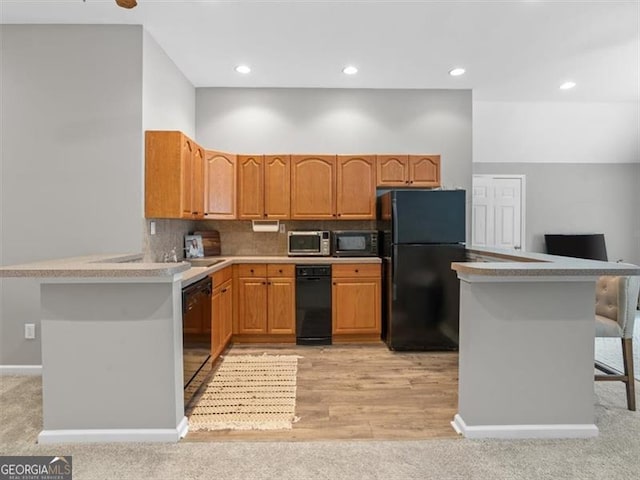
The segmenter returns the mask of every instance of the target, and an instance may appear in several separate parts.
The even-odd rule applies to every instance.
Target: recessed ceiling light
[[[576,83],[572,81],[568,81],[561,84],[559,88],[563,90],[568,90],[574,88],[576,85]]]
[[[452,76],[458,76],[462,75],[467,71],[463,68],[455,68],[451,70],[450,69],[449,74]]]
[[[349,75],[353,75],[357,73],[358,72],[358,68],[354,66],[350,65],[349,66],[345,66],[342,71],[344,74]]]
[[[243,74],[247,74],[251,72],[251,68],[249,66],[245,65],[239,65],[235,68],[236,72]]]

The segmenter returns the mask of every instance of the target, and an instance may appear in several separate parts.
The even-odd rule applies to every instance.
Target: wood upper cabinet
[[[408,155],[377,155],[377,186],[387,186],[391,187],[396,186],[407,186],[409,177],[408,159]]]
[[[240,335],[247,334],[295,334],[295,265],[276,264],[262,265],[245,264],[239,265],[236,271],[238,276],[237,281],[238,288],[237,297],[238,312],[236,333]]]
[[[202,218],[204,211],[204,172],[203,149],[185,135],[178,131],[145,131],[145,218],[183,218],[187,219]]]
[[[379,334],[381,330],[381,272],[379,264],[342,264],[334,266],[332,273],[332,328],[333,334]]]
[[[266,155],[264,166],[264,217],[268,219],[289,219],[291,214],[290,208],[291,168],[291,159],[290,155]]]
[[[377,155],[377,185],[381,187],[396,187],[400,186],[421,187],[439,187],[441,182],[440,171],[441,160],[439,155]]]
[[[290,219],[290,171],[291,167],[289,155],[240,155],[239,160],[238,191],[239,214],[238,219]]]
[[[238,158],[238,166],[239,170],[238,177],[238,219],[264,219],[264,155],[240,155]]]
[[[440,155],[409,155],[409,182],[410,186],[421,187],[439,187],[441,182],[441,177],[440,173],[441,167]]]
[[[374,155],[338,155],[337,162],[336,203],[337,217],[344,220],[355,219],[376,219],[376,160]]]
[[[312,156],[302,155],[292,155],[291,161],[292,165],[291,172],[291,219],[332,219],[336,217],[335,189],[336,181],[336,155],[316,155]]]
[[[232,154],[208,150],[204,152],[204,216],[208,219],[236,219],[236,180],[237,156]]]

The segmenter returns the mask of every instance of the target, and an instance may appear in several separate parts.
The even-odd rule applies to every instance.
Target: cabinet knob
[[[340,217],[341,215],[341,213],[338,213],[337,216]]]
[[[279,273],[283,273],[283,270],[281,269],[278,270]]]
[[[334,287],[336,285],[338,284],[335,282],[333,282]]]
[[[264,217],[266,218],[268,216],[267,213],[264,213],[263,216]]]
[[[262,282],[263,285],[266,285],[266,282]]]
[[[408,179],[407,181],[405,181],[406,184],[410,184],[409,183]]]
[[[333,217],[336,217],[336,214],[332,214]]]
[[[250,269],[250,273],[254,273],[254,269]]]
[[[223,293],[227,292],[227,288],[226,288],[222,290],[221,293]]]
[[[357,269],[355,269],[355,273],[358,273],[360,271]]]
[[[270,285],[273,283],[270,281],[266,283],[269,285]]]
[[[413,184],[413,180],[412,180],[408,182],[411,184]]]

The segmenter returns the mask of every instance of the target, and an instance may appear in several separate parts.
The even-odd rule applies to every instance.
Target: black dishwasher
[[[332,329],[332,318],[331,309],[332,305],[331,284],[331,265],[297,265],[296,270],[296,345],[330,345],[332,341],[331,333]]]

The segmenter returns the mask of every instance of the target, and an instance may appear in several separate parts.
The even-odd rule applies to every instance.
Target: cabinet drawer
[[[332,278],[351,277],[380,277],[381,273],[381,268],[380,264],[332,264]]]
[[[268,277],[288,277],[293,278],[295,275],[295,264],[267,264],[267,273]]]
[[[213,287],[216,288],[222,285],[223,283],[232,278],[232,267],[227,267],[223,269],[216,272],[211,275],[213,282]]]
[[[238,267],[238,277],[267,277],[267,264],[239,264]]]

